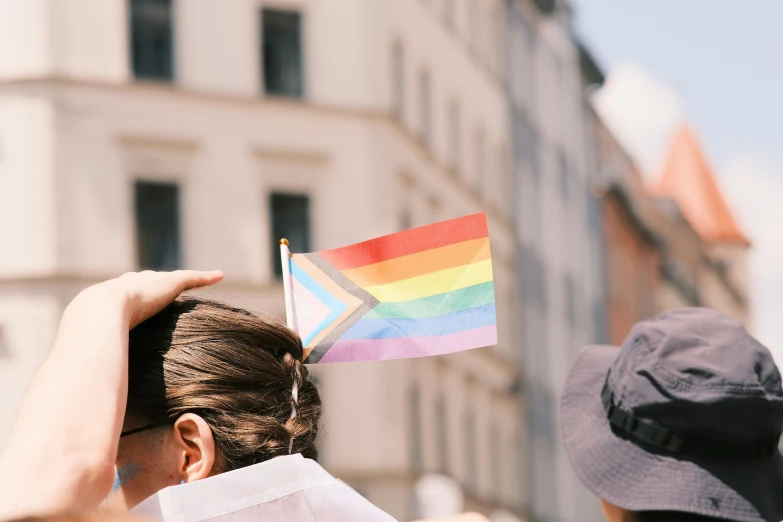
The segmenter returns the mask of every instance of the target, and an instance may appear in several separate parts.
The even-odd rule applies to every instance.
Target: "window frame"
[[[262,5],[258,10],[258,31],[259,39],[258,58],[260,78],[260,89],[264,96],[295,100],[304,100],[307,94],[306,67],[306,38],[305,34],[306,22],[305,14],[302,9],[284,7],[275,5]],[[266,53],[266,38],[267,32],[266,22],[269,12],[278,15],[289,15],[296,18],[297,22],[298,70],[298,83],[296,92],[275,92],[270,89],[267,67],[268,59]]]
[[[135,266],[140,270],[149,270],[168,271],[181,269],[185,265],[184,246],[183,208],[182,185],[176,181],[167,181],[152,179],[140,178],[133,181],[133,195],[134,239]],[[139,188],[145,185],[149,187],[154,186],[171,188],[175,189],[174,208],[174,219],[173,228],[175,236],[175,261],[172,265],[162,264],[150,264],[144,262],[142,248],[142,235],[140,215],[140,195]]]
[[[305,240],[305,245],[299,246],[295,244],[290,246],[293,253],[304,253],[312,251],[313,233],[313,221],[312,217],[313,211],[313,199],[310,193],[302,191],[288,190],[280,190],[272,189],[267,194],[267,199],[270,235],[272,236],[272,244],[276,244],[284,236],[276,237],[278,229],[276,226],[274,201],[276,197],[300,198],[306,202],[305,209],[306,214],[304,218],[306,223]],[[270,253],[272,257],[271,270],[271,277],[277,281],[281,281],[283,276],[282,269],[282,262],[278,250],[274,248],[270,248]],[[282,234],[290,235],[286,231]],[[285,238],[291,241],[291,237]]]
[[[135,81],[148,82],[152,82],[164,84],[175,84],[177,79],[176,54],[177,47],[176,44],[176,28],[177,0],[128,0],[126,5],[128,34],[127,39],[127,51],[129,71],[130,78]],[[169,57],[168,71],[163,75],[139,74],[136,65],[137,61],[134,42],[135,43],[136,30],[135,3],[153,2],[158,1],[167,2],[169,11],[168,17]]]

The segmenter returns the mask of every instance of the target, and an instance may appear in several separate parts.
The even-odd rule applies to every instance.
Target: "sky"
[[[594,103],[610,128],[637,161],[648,180],[657,178],[671,135],[685,121],[696,131],[725,195],[743,229],[753,242],[750,266],[753,333],[774,352],[779,365],[783,366],[783,181],[783,32],[779,29],[783,14],[783,0],[571,0],[575,13],[575,28],[608,76],[603,88],[595,94]]]

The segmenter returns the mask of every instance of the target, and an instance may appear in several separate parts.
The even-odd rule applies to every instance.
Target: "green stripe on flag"
[[[408,301],[385,303],[381,302],[362,318],[371,319],[391,318],[398,319],[403,318],[422,319],[456,312],[495,302],[493,281],[487,282],[432,296]]]

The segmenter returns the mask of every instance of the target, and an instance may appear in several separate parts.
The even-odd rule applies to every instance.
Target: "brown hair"
[[[318,456],[316,444],[321,403],[316,387],[308,378],[307,368],[302,364],[303,348],[299,336],[281,324],[264,320],[245,310],[212,301],[188,297],[180,298],[155,316],[130,331],[128,414],[148,422],[174,419],[187,412],[201,416],[211,428],[218,452],[218,462],[222,471],[228,471],[268,460],[290,452],[316,460]],[[295,383],[298,387],[298,400],[291,394]],[[297,415],[291,419],[292,407]]]

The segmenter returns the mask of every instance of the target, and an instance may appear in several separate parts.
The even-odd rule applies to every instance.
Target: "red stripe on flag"
[[[389,260],[395,258],[478,238],[489,237],[485,212],[425,226],[396,233],[341,248],[319,252],[324,259],[339,270],[351,269]]]

